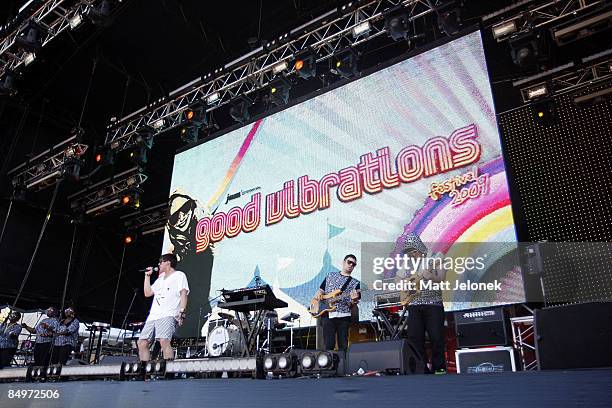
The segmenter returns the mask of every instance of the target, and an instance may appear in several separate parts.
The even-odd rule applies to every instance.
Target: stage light
[[[493,36],[496,40],[500,41],[504,38],[513,33],[517,30],[516,23],[514,19],[509,21],[503,22],[492,27]]]
[[[144,166],[148,161],[148,153],[153,145],[153,137],[148,129],[142,129],[135,139],[136,143],[134,149],[130,152],[129,156],[132,162],[133,162],[139,166]]]
[[[220,97],[220,96],[219,92],[215,92],[207,96],[206,100],[207,104],[211,105],[219,101]]]
[[[350,78],[358,74],[358,69],[357,65],[358,61],[358,57],[352,48],[347,48],[334,56],[334,60],[335,72],[339,75],[345,78]]]
[[[328,353],[321,352],[317,357],[317,363],[320,368],[329,368],[331,364],[332,360],[331,355]]]
[[[111,2],[108,0],[100,0],[88,9],[87,15],[92,22],[94,24],[101,27],[104,27],[110,24]]]
[[[274,356],[270,355],[267,355],[264,359],[264,369],[270,371],[274,369],[275,367],[275,360]]]
[[[239,96],[233,103],[230,108],[229,112],[231,117],[237,122],[243,124],[247,122],[250,118],[250,114],[248,108],[252,105],[252,101],[248,97],[244,96]]]
[[[194,119],[195,113],[192,109],[187,109],[185,112],[185,117],[187,121],[192,121]]]
[[[280,78],[270,83],[270,91],[269,96],[271,101],[277,106],[286,105],[288,102],[291,85],[285,78]]]
[[[78,13],[69,19],[69,25],[72,30],[76,29],[82,22],[82,16]]]
[[[194,143],[198,141],[199,137],[199,130],[197,126],[193,125],[187,125],[189,126],[185,126],[180,129],[180,140],[188,144]]]
[[[548,87],[546,83],[542,83],[527,88],[521,89],[521,93],[523,97],[524,102],[534,101],[532,100],[540,99],[549,95]]]
[[[315,362],[314,355],[310,353],[305,353],[302,357],[301,364],[302,368],[307,370],[313,368]]]
[[[288,69],[288,65],[286,61],[282,61],[272,67],[272,71],[274,75],[277,75],[282,72]]]
[[[544,39],[541,33],[529,32],[525,34],[510,38],[509,42],[511,49],[511,56],[514,64],[520,67],[526,67],[535,65],[542,56],[543,52],[543,41]]]
[[[131,199],[132,198],[128,195],[122,197],[122,204],[126,205],[130,203]]]
[[[23,50],[31,52],[35,52],[39,50],[42,46],[42,37],[46,31],[40,25],[31,19],[27,24],[23,31],[15,39],[15,43]]]
[[[311,351],[302,355],[301,364],[301,373],[307,375],[317,374],[318,375],[333,376],[343,372],[343,367],[340,363],[341,359],[339,353],[327,351]]]
[[[125,245],[129,245],[133,243],[134,241],[134,237],[131,235],[125,235],[124,238],[124,243]]]
[[[35,60],[36,56],[33,52],[28,52],[24,54],[24,60],[23,58],[24,66],[28,66],[30,64]]]
[[[11,70],[6,69],[4,73],[0,79],[0,95],[13,95],[17,93],[15,85],[17,74]]]
[[[304,79],[308,79],[312,77],[316,76],[316,56],[311,50],[307,49],[307,50],[301,52],[296,55],[296,59],[294,63],[294,68],[298,76]]]
[[[384,13],[385,23],[385,29],[390,37],[395,41],[404,40],[409,38],[410,22],[407,10],[403,6],[399,6]]]
[[[443,7],[443,9],[438,11],[438,16],[437,20],[439,29],[448,36],[456,35],[460,30],[462,26],[461,13],[459,7],[452,7],[452,2],[450,8]]]
[[[152,124],[153,129],[157,130],[161,129],[164,125],[165,124],[164,119],[159,119]]]
[[[371,28],[369,21],[365,21],[353,27],[352,32],[353,37],[355,38],[359,37],[363,35],[367,35],[370,32]]]

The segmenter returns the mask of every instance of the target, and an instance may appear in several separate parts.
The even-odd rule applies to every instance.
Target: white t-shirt
[[[148,318],[146,320],[155,320],[166,317],[174,317],[178,315],[180,310],[180,293],[184,288],[189,294],[189,289],[187,279],[184,273],[180,271],[174,271],[171,275],[166,278],[164,273],[159,276],[152,286],[154,297]]]

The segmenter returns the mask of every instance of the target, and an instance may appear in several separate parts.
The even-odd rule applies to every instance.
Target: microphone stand
[[[119,332],[117,336],[116,341],[117,343],[122,331],[124,331],[124,338],[122,343],[121,354],[122,355],[124,354],[125,338],[125,327],[127,319],[133,305],[136,296],[138,292],[138,288],[134,288],[134,293],[129,306],[128,309],[127,313],[125,314],[123,322]]]

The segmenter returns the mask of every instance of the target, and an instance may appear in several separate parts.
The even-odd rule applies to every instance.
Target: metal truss
[[[26,57],[30,53],[24,50],[20,49],[16,41],[18,37],[23,35],[30,22],[34,22],[44,28],[41,34],[41,43],[43,47],[65,30],[70,27],[70,20],[77,15],[84,16],[87,11],[93,4],[95,0],[47,0],[37,8],[0,41],[0,75],[9,70],[15,70],[22,66]]]
[[[117,150],[124,150],[135,144],[135,137],[141,128],[152,128],[158,133],[174,128],[184,122],[183,113],[189,106],[198,101],[208,102],[206,112],[212,111],[241,95],[248,95],[266,86],[276,77],[280,75],[288,76],[295,73],[291,63],[296,54],[305,50],[314,51],[318,62],[328,59],[339,51],[348,47],[354,47],[386,33],[383,12],[403,5],[411,21],[425,16],[435,11],[438,6],[442,4],[442,0],[363,0],[335,9],[297,28],[286,34],[206,75],[199,78],[171,92],[168,98],[163,98],[152,104],[142,108],[109,125],[107,129],[106,144]],[[288,63],[286,70],[280,74],[274,74],[273,68],[284,62]],[[356,36],[352,29],[363,24],[370,27],[362,33]]]
[[[63,177],[66,166],[77,163],[80,164],[79,157],[83,155],[89,147],[76,141],[77,136],[74,136],[56,145],[8,172],[7,175],[11,177],[13,186],[22,186],[27,189],[36,190],[40,190],[52,186]]]
[[[121,201],[122,195],[134,191],[140,192],[140,185],[146,181],[147,177],[139,167],[134,167],[121,173],[92,185],[73,194],[67,197],[71,202],[71,207],[74,209],[81,208],[87,214],[91,214],[100,215],[111,211],[123,205]]]
[[[521,93],[523,97],[523,102],[528,103],[532,100],[526,96],[529,90],[535,87],[539,86],[547,88],[544,96],[551,96],[573,91],[585,85],[597,83],[608,79],[612,79],[612,49],[605,52],[589,57],[583,59],[584,66],[576,67],[574,63],[569,63],[563,66],[523,79],[514,82],[513,86],[517,87],[521,86]],[[598,63],[593,61],[599,59]],[[534,85],[535,81],[539,83]]]
[[[508,24],[514,23],[514,29],[508,31],[501,35],[496,37],[497,41],[500,42],[518,34],[546,27],[570,17],[575,17],[580,14],[594,9],[606,2],[603,0],[548,0],[537,6],[527,10],[523,10],[499,23],[493,25],[493,29]],[[483,17],[483,23],[498,16],[499,16],[502,11]],[[522,1],[520,5],[532,2],[530,1]],[[514,6],[508,9],[515,10]]]
[[[168,216],[168,203],[164,203],[145,209],[140,212],[136,212],[119,217],[124,221],[124,226],[129,229],[140,229],[143,234],[161,231],[165,228]]]
[[[589,66],[587,66],[573,72],[553,77],[551,82],[552,84],[552,88],[556,94],[571,91],[586,84],[590,84],[612,78],[612,58]]]

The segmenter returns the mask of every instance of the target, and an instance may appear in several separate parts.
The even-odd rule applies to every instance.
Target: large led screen
[[[278,297],[289,304],[288,310],[279,310],[279,316],[291,310],[302,316],[301,325],[313,324],[306,307],[326,275],[341,268],[344,255],[351,253],[360,258],[353,276],[366,282],[364,267],[371,273],[372,266],[361,263],[364,243],[394,243],[396,252],[407,234],[417,234],[431,253],[448,254],[460,243],[473,242],[517,243],[491,90],[480,32],[475,32],[271,115],[176,155],[170,193],[170,216],[162,251],[176,253],[181,259],[179,269],[187,273],[191,288],[190,310],[215,311],[220,289],[234,289],[268,283]],[[496,276],[502,289],[487,302],[501,305],[525,300],[520,270],[509,266]],[[456,299],[451,291],[443,295],[446,311],[477,307],[481,303],[468,299]],[[364,284],[360,318],[369,320],[374,302],[373,288]],[[511,250],[504,244],[484,262],[489,266],[502,259]],[[487,270],[468,276],[473,283],[486,274]],[[197,312],[188,326],[197,329]]]

